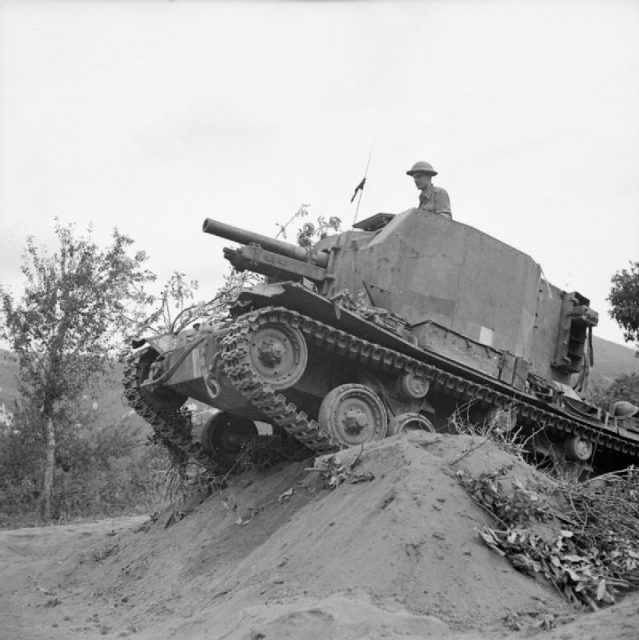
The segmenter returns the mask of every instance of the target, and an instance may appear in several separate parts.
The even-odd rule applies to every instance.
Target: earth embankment
[[[492,518],[474,503],[456,477],[461,470],[474,475],[495,470],[526,485],[549,482],[530,467],[483,438],[437,434],[411,434],[343,452],[321,471],[309,461],[235,476],[217,494],[144,522],[139,519],[0,532],[0,552],[3,559],[0,618],[1,635],[23,640],[112,637],[248,640],[267,639],[447,638],[470,639],[516,637],[509,626],[515,619],[525,626],[554,626],[573,618],[574,622],[541,634],[544,639],[583,639],[594,624],[593,638],[637,638],[634,625],[639,619],[633,599],[590,616],[574,610],[549,584],[523,575],[482,543],[476,532]]]

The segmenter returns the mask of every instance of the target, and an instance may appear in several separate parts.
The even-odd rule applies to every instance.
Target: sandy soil
[[[533,470],[480,438],[427,434],[391,438],[365,448],[350,480],[333,489],[326,488],[320,473],[306,470],[311,462],[285,465],[262,474],[249,473],[233,478],[225,490],[185,509],[185,515],[166,512],[154,521],[141,517],[50,527],[0,531],[0,638],[23,640],[104,638],[245,640],[278,639],[450,638],[454,640],[535,637],[545,640],[636,640],[639,636],[639,595],[631,595],[613,607],[592,614],[574,610],[550,586],[522,575],[477,540],[476,529],[491,521],[469,498],[454,476],[460,468],[474,472],[507,467],[509,476],[528,483],[541,481]],[[348,450],[338,456],[345,465],[359,457],[360,450]],[[524,627],[524,631],[512,632],[513,621]]]

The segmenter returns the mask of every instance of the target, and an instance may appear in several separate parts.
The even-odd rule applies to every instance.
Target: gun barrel
[[[203,231],[207,233],[246,245],[251,244],[257,244],[269,251],[305,262],[309,261],[309,254],[308,250],[289,243],[265,236],[209,218],[205,218],[203,225]],[[313,262],[320,267],[325,267],[328,262],[328,256],[325,252],[313,256]]]

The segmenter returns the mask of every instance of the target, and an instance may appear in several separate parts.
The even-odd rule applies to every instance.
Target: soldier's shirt
[[[434,186],[431,182],[426,189],[422,190],[419,199],[419,209],[425,211],[442,215],[452,220],[450,200],[447,192],[444,189]]]

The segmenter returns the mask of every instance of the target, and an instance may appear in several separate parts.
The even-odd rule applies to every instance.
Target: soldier
[[[444,216],[448,219],[452,219],[452,215],[448,193],[444,189],[437,187],[432,184],[432,179],[437,173],[429,163],[421,161],[414,164],[406,173],[414,179],[416,187],[421,191],[419,199],[419,205],[418,209],[424,211]]]

